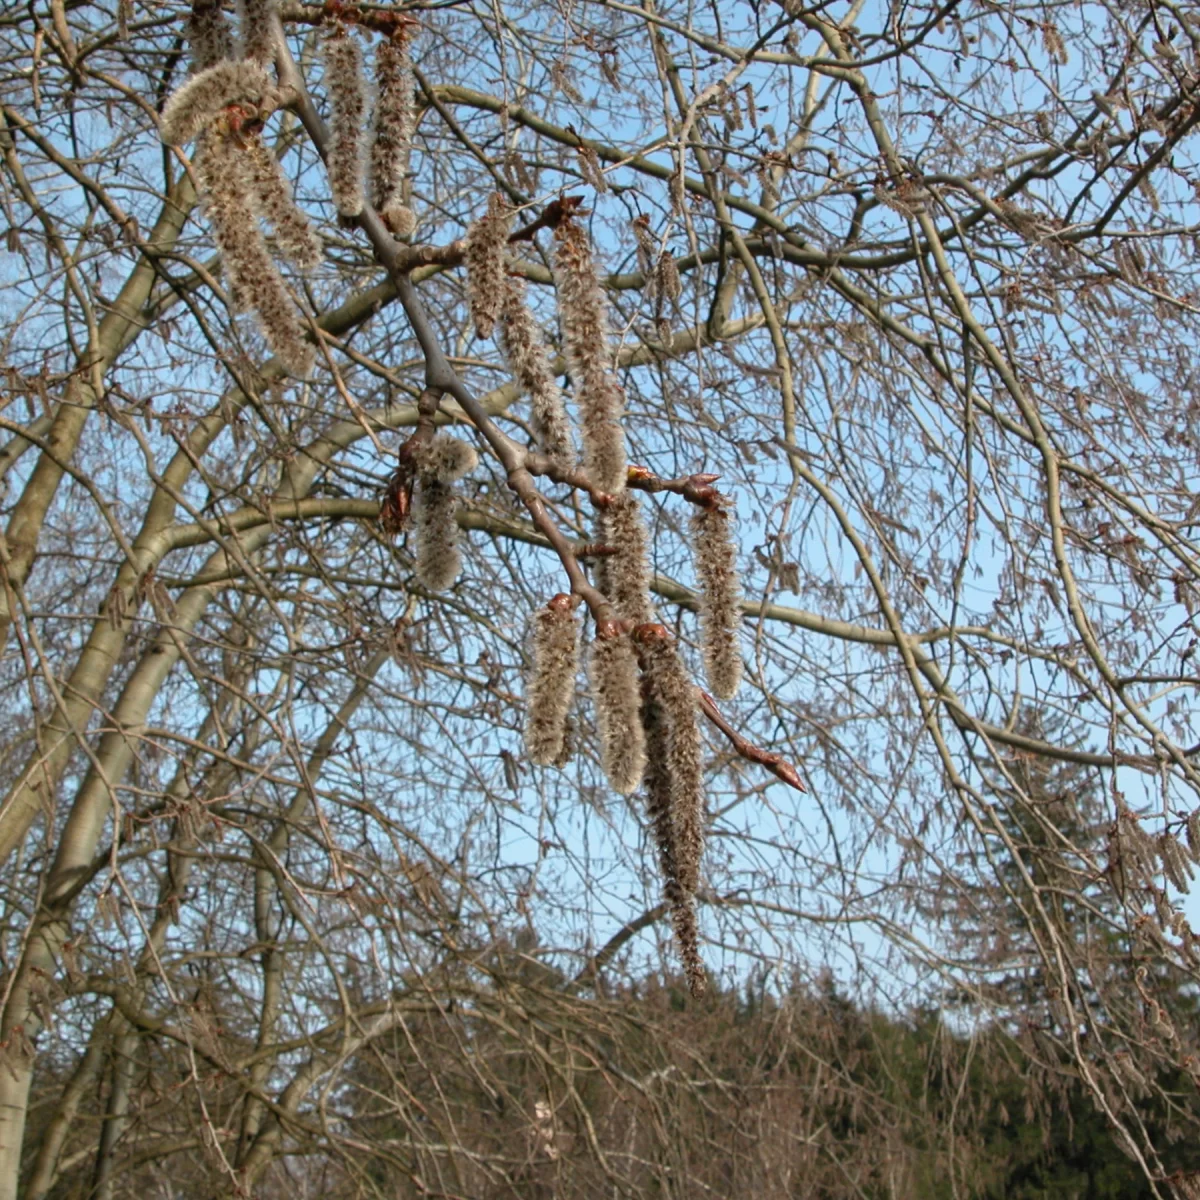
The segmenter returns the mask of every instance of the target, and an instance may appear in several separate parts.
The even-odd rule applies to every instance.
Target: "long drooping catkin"
[[[638,495],[627,490],[618,495],[601,513],[601,534],[603,542],[615,552],[603,558],[604,590],[622,618],[640,624],[653,621],[655,617],[649,589],[650,581],[647,528],[642,517]]]
[[[273,0],[239,0],[239,29],[242,58],[268,66],[274,61],[275,53],[273,23],[273,17],[276,5]]]
[[[182,145],[192,140],[228,106],[238,104],[257,108],[273,94],[273,86],[266,72],[255,62],[222,60],[198,72],[176,90],[167,101],[161,117],[160,135],[163,142],[172,145]]]
[[[295,204],[291,187],[278,160],[258,133],[242,135],[242,154],[249,184],[252,207],[274,228],[280,251],[301,269],[313,269],[321,263],[322,245],[309,219]]]
[[[199,72],[233,56],[233,41],[231,33],[222,11],[221,0],[196,0],[192,6],[187,25],[187,39],[191,53],[194,70]]]
[[[452,586],[461,572],[461,555],[457,545],[456,500],[452,486],[430,475],[421,475],[417,481],[413,504],[417,543],[416,548],[415,573],[419,582],[433,592],[445,591]]]
[[[254,309],[269,347],[288,371],[302,378],[311,369],[315,351],[307,341],[293,301],[269,253],[249,197],[250,190],[241,148],[227,135],[213,129],[205,136],[194,161],[217,246],[220,250],[235,309]]]
[[[646,768],[645,742],[640,717],[640,695],[635,654],[629,637],[612,627],[602,628],[592,646],[589,668],[589,675],[599,734],[602,766],[611,786],[620,794],[629,795],[636,789]]]
[[[573,439],[560,388],[550,367],[541,331],[525,300],[524,281],[510,275],[505,282],[499,321],[500,345],[512,374],[529,398],[534,431],[542,451],[563,467],[571,465],[574,455]]]
[[[527,718],[524,735],[526,751],[531,761],[540,765],[551,765],[560,761],[565,743],[567,717],[574,694],[576,676],[578,671],[579,624],[574,611],[575,600],[572,596],[560,593],[538,612],[534,620],[533,663],[527,690]]]
[[[439,434],[429,441],[416,445],[411,452],[412,463],[418,473],[413,504],[417,541],[415,571],[418,581],[432,591],[444,591],[453,585],[461,571],[462,561],[457,544],[458,526],[455,518],[456,498],[452,485],[477,466],[477,454],[470,445],[449,435]]]
[[[361,52],[357,40],[340,25],[329,31],[324,43],[325,78],[330,104],[330,138],[326,163],[332,197],[339,213],[347,217],[357,217],[362,211],[364,202],[363,189],[364,162],[363,145],[363,126],[366,103]]]
[[[700,586],[701,598],[699,612],[702,644],[707,678],[711,689],[718,698],[731,699],[740,685],[743,668],[739,637],[741,618],[741,591],[737,568],[737,554],[728,502],[723,499],[697,510],[691,520],[696,572]]]
[[[689,989],[694,996],[703,994],[705,983],[704,967],[699,952],[698,931],[693,896],[684,889],[678,877],[676,838],[673,811],[673,785],[669,767],[671,722],[651,676],[643,675],[641,716],[646,740],[647,764],[644,781],[647,809],[664,883],[664,894],[670,908],[671,921]]]
[[[502,194],[494,193],[489,198],[486,214],[469,225],[466,237],[465,258],[468,275],[468,298],[470,313],[478,335],[485,338],[491,336],[495,322],[500,315],[505,293],[505,257],[508,233],[511,223],[511,211]]]
[[[676,643],[663,625],[645,624],[636,628],[633,635],[642,672],[644,695],[661,713],[665,728],[662,753],[669,784],[668,801],[671,818],[671,845],[676,878],[685,895],[693,895],[697,889],[704,836],[703,801],[703,749],[697,721],[696,690],[680,657]]]
[[[585,230],[575,220],[566,219],[555,228],[556,246],[554,262],[563,337],[580,415],[585,468],[595,486],[614,495],[624,489],[626,480],[626,458],[624,436],[620,423],[623,411],[623,393],[613,373],[613,352],[610,345],[607,306]]]
[[[375,130],[371,150],[372,203],[391,231],[398,236],[407,236],[415,225],[415,217],[404,201],[404,182],[409,163],[414,126],[413,81],[407,33],[401,32],[378,45],[375,58],[376,84]]]

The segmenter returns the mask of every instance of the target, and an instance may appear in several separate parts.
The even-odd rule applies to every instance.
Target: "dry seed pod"
[[[291,187],[278,160],[257,133],[242,136],[242,154],[249,184],[251,202],[256,211],[274,228],[280,251],[301,269],[313,269],[321,263],[322,245],[309,219],[295,204]]]
[[[269,254],[258,221],[249,200],[249,187],[241,150],[229,135],[214,131],[205,137],[194,161],[217,246],[222,253],[223,265],[235,309],[254,309],[269,347],[289,373],[303,378],[311,368],[315,349],[306,339],[293,300]]]
[[[631,641],[609,622],[602,627],[592,646],[589,668],[589,675],[600,741],[602,767],[612,787],[620,794],[629,795],[636,789],[646,768],[646,751],[640,716],[640,699],[636,659]]]
[[[338,211],[342,216],[355,217],[363,211],[363,190],[364,159],[363,152],[363,125],[366,103],[362,72],[361,52],[357,40],[340,25],[335,25],[324,41],[326,83],[331,107],[330,140],[326,162],[331,193]]]
[[[235,105],[259,109],[275,95],[272,83],[263,68],[255,62],[226,60],[217,62],[194,75],[171,95],[164,106],[160,124],[160,138],[167,145],[182,145],[192,140],[228,107]]]
[[[451,486],[429,475],[421,475],[417,481],[413,505],[417,539],[415,569],[417,580],[432,592],[444,591],[452,586],[461,572],[461,556],[457,546],[457,524],[455,518],[455,497]]]
[[[1186,835],[1188,851],[1194,862],[1200,864],[1200,808],[1196,808],[1187,819]]]
[[[186,36],[191,51],[193,67],[198,73],[233,55],[233,39],[222,10],[221,0],[198,0],[192,4],[187,26]]]
[[[676,643],[664,626],[657,624],[642,624],[635,629],[633,635],[642,671],[645,693],[661,709],[666,725],[664,761],[669,784],[673,858],[676,877],[685,894],[693,895],[697,889],[704,841],[703,750],[697,719],[696,690],[679,655]]]
[[[376,84],[375,131],[371,149],[372,202],[391,231],[398,236],[408,236],[415,224],[410,225],[411,212],[404,203],[403,188],[409,161],[414,128],[413,79],[407,36],[401,33],[380,43],[375,56]]]
[[[1179,892],[1189,894],[1190,887],[1191,866],[1179,844],[1171,834],[1164,832],[1158,838],[1156,844],[1157,853],[1163,867],[1164,875]]]
[[[556,247],[554,262],[563,337],[580,413],[585,468],[596,488],[615,495],[624,489],[626,480],[626,460],[624,434],[620,424],[623,411],[623,393],[613,374],[613,354],[609,339],[607,303],[598,277],[586,231],[574,220],[563,220],[555,229]]]
[[[639,497],[627,490],[618,495],[601,513],[601,536],[604,543],[616,552],[603,558],[604,590],[622,618],[639,625],[655,620],[649,589],[650,578],[647,529],[641,514]]]
[[[239,29],[242,58],[268,66],[274,61],[275,53],[273,22],[275,6],[274,0],[239,0]]]
[[[663,252],[658,259],[655,274],[655,291],[658,296],[666,300],[675,300],[681,295],[682,285],[676,261],[669,250]]]
[[[512,213],[500,192],[489,196],[487,212],[469,226],[466,237],[465,258],[468,275],[468,298],[471,316],[479,337],[490,337],[503,305],[505,290],[505,255]]]
[[[510,371],[524,392],[529,396],[533,425],[541,450],[563,467],[569,466],[574,457],[574,445],[561,391],[550,367],[541,332],[532,313],[526,304],[524,282],[516,277],[507,277],[499,319],[499,341]]]
[[[706,675],[712,692],[720,699],[730,699],[735,695],[741,680],[743,666],[740,650],[739,634],[741,625],[740,584],[736,566],[737,556],[728,503],[722,499],[709,506],[699,508],[692,516],[691,525],[696,571],[701,593],[699,614]]]
[[[576,598],[561,592],[536,614],[534,629],[533,666],[527,690],[527,718],[524,736],[526,751],[531,761],[540,765],[557,765],[564,751],[567,717],[574,694],[575,681],[578,669],[579,623],[574,611]]]
[[[635,238],[638,267],[646,278],[644,287],[648,295],[652,293],[655,282],[655,273],[652,269],[658,252],[658,245],[650,229],[650,220],[647,214],[641,214],[630,221]]]

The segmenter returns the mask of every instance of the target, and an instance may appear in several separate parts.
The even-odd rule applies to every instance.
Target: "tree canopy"
[[[0,443],[0,1197],[295,1194],[444,1196],[794,1194],[806,1178],[826,1196],[1200,1194],[1200,1166],[1179,1149],[1197,1130],[1196,938],[1184,902],[1200,851],[1198,391],[1200,20],[1174,2],[955,0],[929,4],[444,0],[398,4],[40,0],[0,11],[0,203],[5,224]],[[1041,1126],[1054,1146],[1091,1145],[1096,1170],[1050,1178],[1021,1141]],[[776,1149],[752,1150],[755,1113]]]

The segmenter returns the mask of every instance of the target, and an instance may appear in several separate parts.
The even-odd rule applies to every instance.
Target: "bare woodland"
[[[40,0],[0,7],[0,186],[4,335],[0,382],[0,1200],[99,1197],[999,1196],[1002,1130],[1083,1111],[1146,1196],[1199,1197],[1200,1036],[1194,998],[1200,951],[1185,899],[1200,852],[1200,622],[1200,169],[1200,11],[1174,2],[567,0],[393,4]]]

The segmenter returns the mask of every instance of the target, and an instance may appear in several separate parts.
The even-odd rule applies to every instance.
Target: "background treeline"
[[[873,1198],[1006,1197],[1015,1200],[1134,1198],[1153,1195],[1140,1167],[1126,1155],[1052,1030],[1031,1025],[967,1030],[961,1012],[920,1009],[901,1014],[853,1002],[828,977],[778,990],[754,983],[691,1000],[682,979],[651,975],[585,999],[520,936],[480,963],[480,978],[442,979],[447,999],[414,1016],[345,1067],[340,1084],[307,1119],[325,1154],[307,1160],[302,1133],[263,1182],[262,1196],[515,1197],[703,1196]],[[120,1166],[121,1195],[157,1194],[165,1175],[152,1146],[168,1154],[201,1130],[184,1127],[197,1106],[171,1102],[190,1085],[187,1055],[144,1040],[135,1092],[148,1098],[128,1134],[138,1154]],[[1187,1196],[1200,1166],[1200,1147],[1182,1135],[1185,1114],[1196,1113],[1195,1088],[1182,1070],[1142,1088],[1138,1117],[1163,1151],[1176,1191]],[[209,1153],[173,1155],[169,1177],[174,1196],[207,1196],[221,1180]],[[239,1097],[215,1069],[201,1074],[207,1108],[217,1131]],[[85,1161],[102,1114],[94,1104],[79,1114],[64,1158]],[[64,1200],[89,1195],[88,1171],[66,1171],[53,1195]],[[1175,995],[1177,1025],[1194,1028],[1195,998],[1184,989]],[[329,1138],[340,1148],[336,1160],[327,1155]]]

